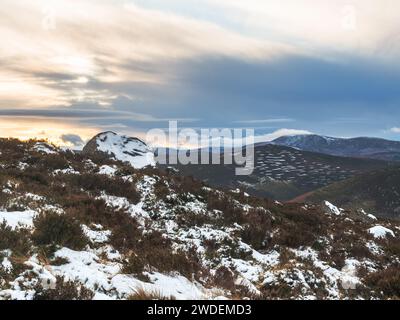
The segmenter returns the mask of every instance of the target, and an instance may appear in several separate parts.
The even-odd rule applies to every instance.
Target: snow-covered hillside
[[[400,238],[400,224],[393,221],[379,220],[363,211],[347,211],[330,205],[286,204],[250,196],[238,190],[224,191],[211,188],[193,179],[163,172],[153,168],[133,169],[123,162],[53,149],[54,153],[41,152],[34,147],[34,142],[4,141],[0,140],[0,221],[0,295],[0,299],[201,299],[349,299],[398,298]]]
[[[140,169],[149,166],[155,166],[154,153],[144,142],[137,138],[128,137],[123,135],[119,135],[113,132],[103,132],[91,139],[83,149],[83,152],[88,154],[98,152],[107,154],[113,158],[113,159],[128,163],[135,168]]]

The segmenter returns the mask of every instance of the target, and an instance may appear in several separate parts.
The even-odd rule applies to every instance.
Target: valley
[[[249,176],[235,176],[234,165],[178,165],[174,167],[183,175],[191,175],[213,186],[232,188],[240,188],[253,195],[268,197],[282,201],[287,201],[307,192],[326,186],[335,182],[342,181],[361,173],[391,166],[391,162],[378,160],[340,157],[311,152],[270,144],[255,145],[255,171]],[[165,168],[169,166],[160,166]]]

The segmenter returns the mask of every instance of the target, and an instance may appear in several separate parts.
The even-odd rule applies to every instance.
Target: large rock
[[[139,169],[148,166],[155,166],[154,153],[148,145],[140,139],[123,135],[119,135],[113,132],[109,131],[98,134],[87,143],[82,152],[85,154],[97,154],[95,153],[106,155],[111,158],[117,160],[128,163],[135,168]]]

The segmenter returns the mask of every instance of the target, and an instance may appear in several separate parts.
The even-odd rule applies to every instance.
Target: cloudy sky
[[[233,127],[256,128],[258,134],[293,132],[300,130],[335,136],[377,136],[400,140],[400,2],[395,0],[159,0],[0,0],[0,136],[48,138],[57,143],[79,144],[100,131],[113,130],[121,133],[142,135],[147,129],[167,127],[167,120],[178,120],[181,126],[197,128],[210,127]]]

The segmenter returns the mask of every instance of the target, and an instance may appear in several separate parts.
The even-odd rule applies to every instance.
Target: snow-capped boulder
[[[368,229],[368,232],[374,236],[376,238],[384,238],[388,236],[388,235],[394,237],[395,235],[393,231],[385,227],[379,225]]]
[[[336,215],[341,215],[343,211],[343,209],[337,207],[331,203],[327,201],[325,201],[324,204],[327,209],[328,209],[329,213]]]
[[[155,166],[154,153],[148,145],[140,139],[117,134],[113,132],[104,132],[97,135],[89,141],[83,149],[83,153],[89,154],[98,153],[106,154],[108,156],[113,159],[128,163],[135,168],[139,169],[148,166]]]
[[[373,215],[368,213],[363,209],[361,209],[360,212],[364,215],[373,220],[377,220],[377,217]]]

